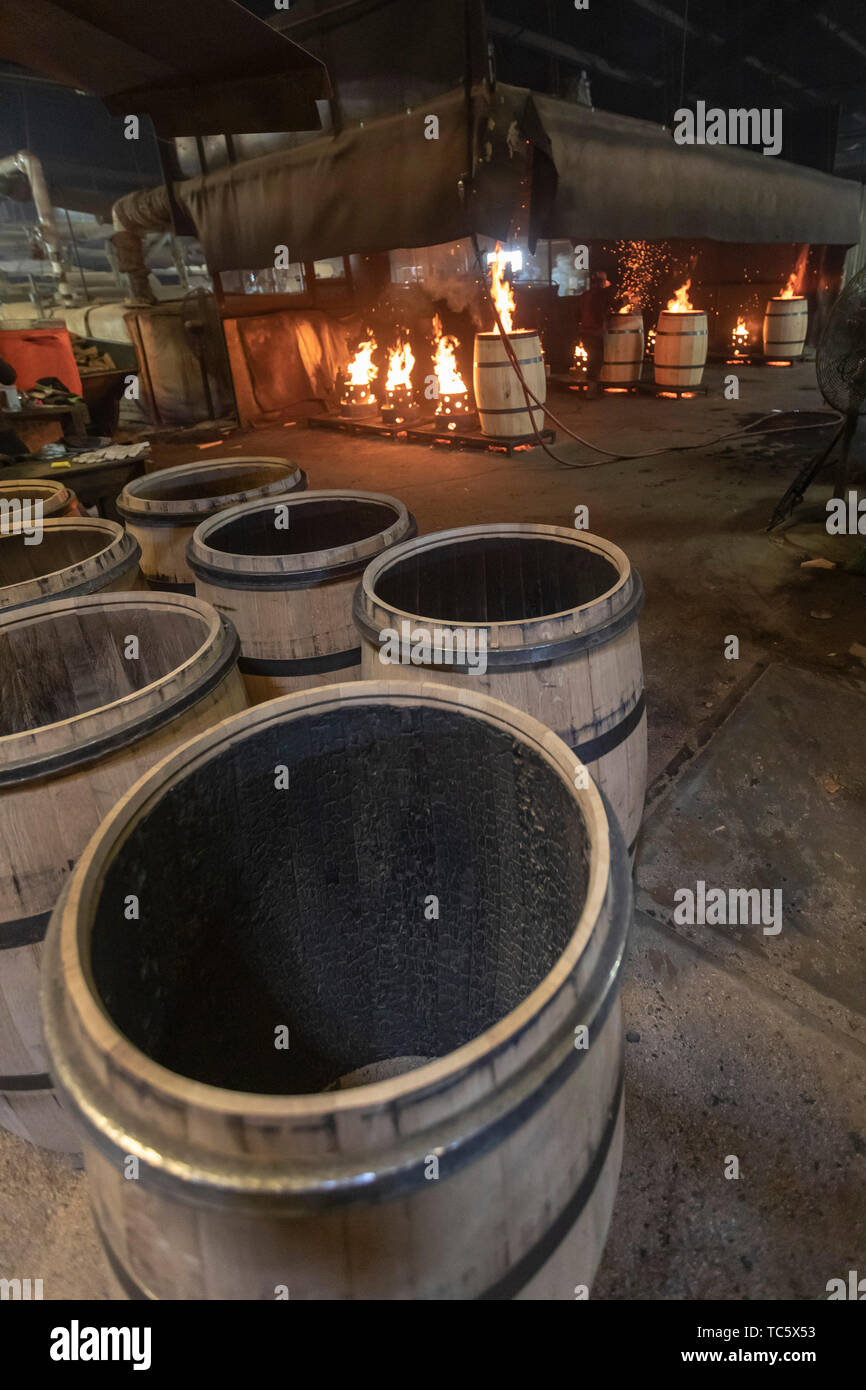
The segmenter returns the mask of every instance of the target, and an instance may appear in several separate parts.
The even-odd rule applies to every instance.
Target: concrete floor
[[[656,456],[577,470],[561,468],[539,450],[506,455],[441,450],[343,436],[294,424],[227,438],[216,447],[158,443],[155,465],[245,452],[289,456],[304,465],[311,487],[352,487],[397,494],[415,513],[421,532],[485,521],[533,521],[570,526],[578,503],[589,506],[589,528],[621,545],[643,576],[647,600],[641,623],[649,720],[651,801],[638,854],[639,908],[625,987],[628,1101],[625,1161],[611,1233],[594,1298],[821,1298],[829,1279],[863,1267],[866,1201],[866,1023],[863,992],[833,989],[859,958],[865,866],[851,851],[866,824],[861,782],[848,798],[838,875],[811,924],[811,970],[823,945],[837,957],[836,971],[804,970],[804,956],[733,948],[723,933],[676,927],[660,904],[697,877],[743,888],[759,884],[744,846],[750,818],[742,806],[739,831],[706,875],[679,800],[697,794],[702,746],[709,755],[775,665],[819,674],[812,718],[837,726],[836,764],[846,758],[843,732],[866,685],[861,646],[866,647],[866,578],[800,566],[810,552],[794,532],[770,538],[763,528],[798,464],[828,438],[825,430],[728,442],[677,454],[672,447],[721,435],[769,410],[822,410],[811,363],[786,370],[740,368],[740,400],[724,400],[721,368],[707,369],[708,396],[682,402],[641,396],[586,398],[557,392],[550,404],[571,426],[605,448],[628,453],[665,448]],[[46,1298],[105,1297],[106,1282],[87,1209],[83,1176],[66,1160],[34,1150],[0,1131],[0,1274],[43,1278]],[[814,894],[820,856],[797,862],[795,837],[784,844],[786,894]],[[831,794],[800,822],[802,833],[829,845],[836,815]],[[555,452],[583,465],[595,456],[562,438]],[[678,861],[664,861],[663,847],[672,837],[684,846]],[[725,638],[739,637],[739,660],[724,659]],[[724,1178],[726,1157],[739,1157],[741,1178]],[[850,788],[846,768],[834,765],[826,774]],[[837,690],[849,703],[843,716],[832,705]],[[809,495],[818,503],[831,494],[828,483]],[[767,840],[771,882],[775,841]],[[795,772],[787,793],[797,798]]]

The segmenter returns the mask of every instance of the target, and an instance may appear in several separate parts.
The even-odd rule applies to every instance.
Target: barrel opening
[[[45,529],[38,544],[27,544],[26,530],[0,537],[0,588],[39,579],[71,566],[83,563],[108,548],[112,540],[103,529],[73,523]]]
[[[5,500],[31,498],[43,501],[51,500],[63,490],[55,484],[24,481],[19,482],[0,482],[0,498]]]
[[[121,1032],[150,1058],[186,1078],[241,1091],[281,1095],[319,1092],[357,1070],[390,1060],[440,1057],[471,1040],[516,1007],[548,975],[574,932],[587,893],[589,844],[584,820],[566,782],[540,754],[497,726],[447,709],[401,705],[354,705],[273,724],[230,743],[175,781],[122,841],[106,871],[84,963],[103,1008]],[[127,921],[123,903],[131,893],[140,897],[140,921]],[[289,1048],[274,1046],[279,1028],[288,1028]],[[288,769],[288,790],[275,786],[280,768]]]
[[[553,537],[493,536],[479,537],[425,549],[418,548],[387,565],[375,580],[375,596],[397,610],[451,624],[520,622],[560,613],[600,599],[618,583],[621,577],[616,565],[609,559],[583,545]]]
[[[206,465],[197,465],[182,476],[166,477],[157,472],[137,481],[129,490],[137,498],[148,501],[163,501],[168,502],[227,497],[267,487],[291,476],[295,471],[295,465],[286,463],[284,470],[277,465],[254,467],[239,462],[235,467],[210,468]]]
[[[397,510],[387,503],[347,498],[322,499],[293,505],[285,499],[218,523],[207,534],[206,545],[215,552],[253,556],[300,555],[352,545],[375,536],[394,525],[398,518]],[[289,509],[288,527],[282,525],[286,505]]]
[[[0,736],[13,735],[101,709],[168,676],[201,648],[207,634],[204,620],[193,613],[124,605],[119,611],[107,608],[81,609],[14,624],[0,634]],[[127,658],[129,636],[138,639],[138,658]]]

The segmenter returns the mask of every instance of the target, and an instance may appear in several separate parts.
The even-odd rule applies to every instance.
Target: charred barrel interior
[[[92,972],[98,995],[114,1023],[149,1057],[185,1077],[236,1090],[277,1094],[319,1091],[357,1068],[390,1058],[440,1056],[472,1039],[518,1005],[547,975],[574,930],[587,882],[588,842],[566,787],[540,756],[491,725],[439,709],[365,707],[328,713],[263,731],[226,750],[167,791],[158,809],[136,825],[110,867],[92,930]],[[121,903],[133,891],[147,904],[140,922],[124,921]],[[425,920],[424,899],[433,892],[449,907],[443,922]],[[272,1046],[274,1021],[288,1025],[292,1043],[283,1053]],[[274,788],[274,767],[288,766],[292,795]],[[173,876],[160,871],[168,861],[195,865],[195,873]]]

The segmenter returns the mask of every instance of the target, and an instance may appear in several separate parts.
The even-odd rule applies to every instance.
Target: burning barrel
[[[590,1287],[602,1251],[618,1181],[623,1127],[621,970],[632,905],[622,836],[593,784],[577,789],[575,757],[533,718],[474,691],[381,682],[329,686],[277,700],[225,721],[166,758],[115,807],[87,847],[51,923],[44,970],[43,1011],[53,1074],[82,1127],[91,1204],[121,1296],[162,1300],[573,1299],[577,1283]],[[136,883],[146,884],[139,920],[126,920],[124,898]],[[286,790],[275,789],[275,766],[284,768]],[[127,1181],[130,1156],[138,1159],[136,1181]]]
[[[361,653],[352,618],[352,598],[364,567],[385,549],[415,534],[415,521],[401,502],[385,494],[336,491],[313,492],[245,504],[211,518],[196,529],[187,554],[195,579],[197,595],[230,617],[240,634],[242,671],[251,701],[269,700],[278,695],[353,678],[359,673]]]
[[[43,522],[41,538],[36,544],[27,523],[0,532],[0,613],[19,607],[62,597],[80,596],[103,590],[138,589],[142,583],[139,569],[140,549],[135,539],[126,533],[121,525],[108,519],[85,517],[54,517]]]
[[[509,358],[500,333],[496,331],[476,333],[475,341],[473,375],[474,393],[483,433],[495,438],[509,438],[531,436],[534,428],[543,428],[544,412],[533,405],[531,417],[521,382]],[[538,333],[530,330],[509,331],[507,337],[526,383],[539,401],[546,401],[546,376]]]
[[[194,593],[194,580],[186,561],[186,550],[195,527],[209,515],[251,500],[302,491],[306,486],[306,475],[295,463],[279,458],[251,456],[228,459],[211,459],[205,464],[194,462],[140,477],[127,484],[117,502],[118,511],[125,519],[128,530],[141,545],[141,568],[152,588]]]
[[[72,1150],[81,1148],[50,1086],[39,1023],[38,981],[46,922],[73,865],[108,809],[139,777],[179,743],[247,705],[236,666],[238,647],[235,631],[214,611],[191,597],[138,594],[102,594],[25,607],[0,616],[0,1126],[45,1148]],[[151,890],[129,882],[127,893],[146,895]],[[132,899],[120,916],[129,926]]]
[[[708,347],[708,329],[706,312],[690,309],[667,310],[660,312],[656,333],[654,349],[654,380],[657,385],[676,390],[697,386],[701,383]]]
[[[785,361],[801,357],[806,338],[808,323],[808,300],[801,296],[776,296],[768,302],[763,322],[763,347],[765,358]]]
[[[421,682],[434,679],[507,700],[547,724],[572,748],[610,800],[632,851],[641,822],[646,780],[646,726],[643,675],[637,623],[643,597],[640,579],[619,547],[588,533],[535,524],[478,525],[424,536],[385,552],[366,569],[355,600],[355,620],[363,638],[362,677]]]
[[[601,384],[626,386],[635,384],[640,380],[644,355],[644,332],[643,315],[639,311],[616,313],[608,317],[604,333],[604,359],[600,374]]]

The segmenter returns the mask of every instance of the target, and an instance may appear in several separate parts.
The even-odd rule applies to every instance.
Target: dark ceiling
[[[866,175],[866,9],[864,0],[642,0],[589,0],[588,9],[578,10],[570,0],[486,0],[487,23],[497,74],[504,81],[561,96],[573,95],[582,69],[588,72],[594,104],[599,108],[669,124],[677,108],[704,99],[710,106],[783,108],[784,157],[858,178]],[[310,17],[331,14],[345,20],[386,9],[390,0],[297,0],[275,15],[273,0],[246,0],[249,8],[290,34]],[[413,62],[420,62],[410,21],[402,35]],[[391,9],[418,14],[412,0]],[[393,52],[402,46],[394,30]]]
[[[784,157],[853,178],[866,179],[866,3],[862,0],[592,0],[584,11],[564,0],[468,0],[473,12],[485,8],[496,73],[503,81],[574,99],[582,69],[587,72],[596,107],[668,124],[677,108],[703,99],[709,105],[783,108]],[[320,55],[332,70],[339,98],[340,84],[356,103],[362,89],[398,92],[401,78],[438,87],[458,82],[463,67],[462,0],[400,0],[297,0],[278,10],[273,0],[246,0],[246,8]],[[0,156],[28,145],[42,155],[56,186],[73,184],[103,199],[159,178],[156,145],[151,132],[138,143],[124,141],[119,117],[110,117],[97,98],[72,92],[10,63],[0,64]],[[362,30],[367,42],[354,43]],[[341,37],[337,25],[350,25]]]

